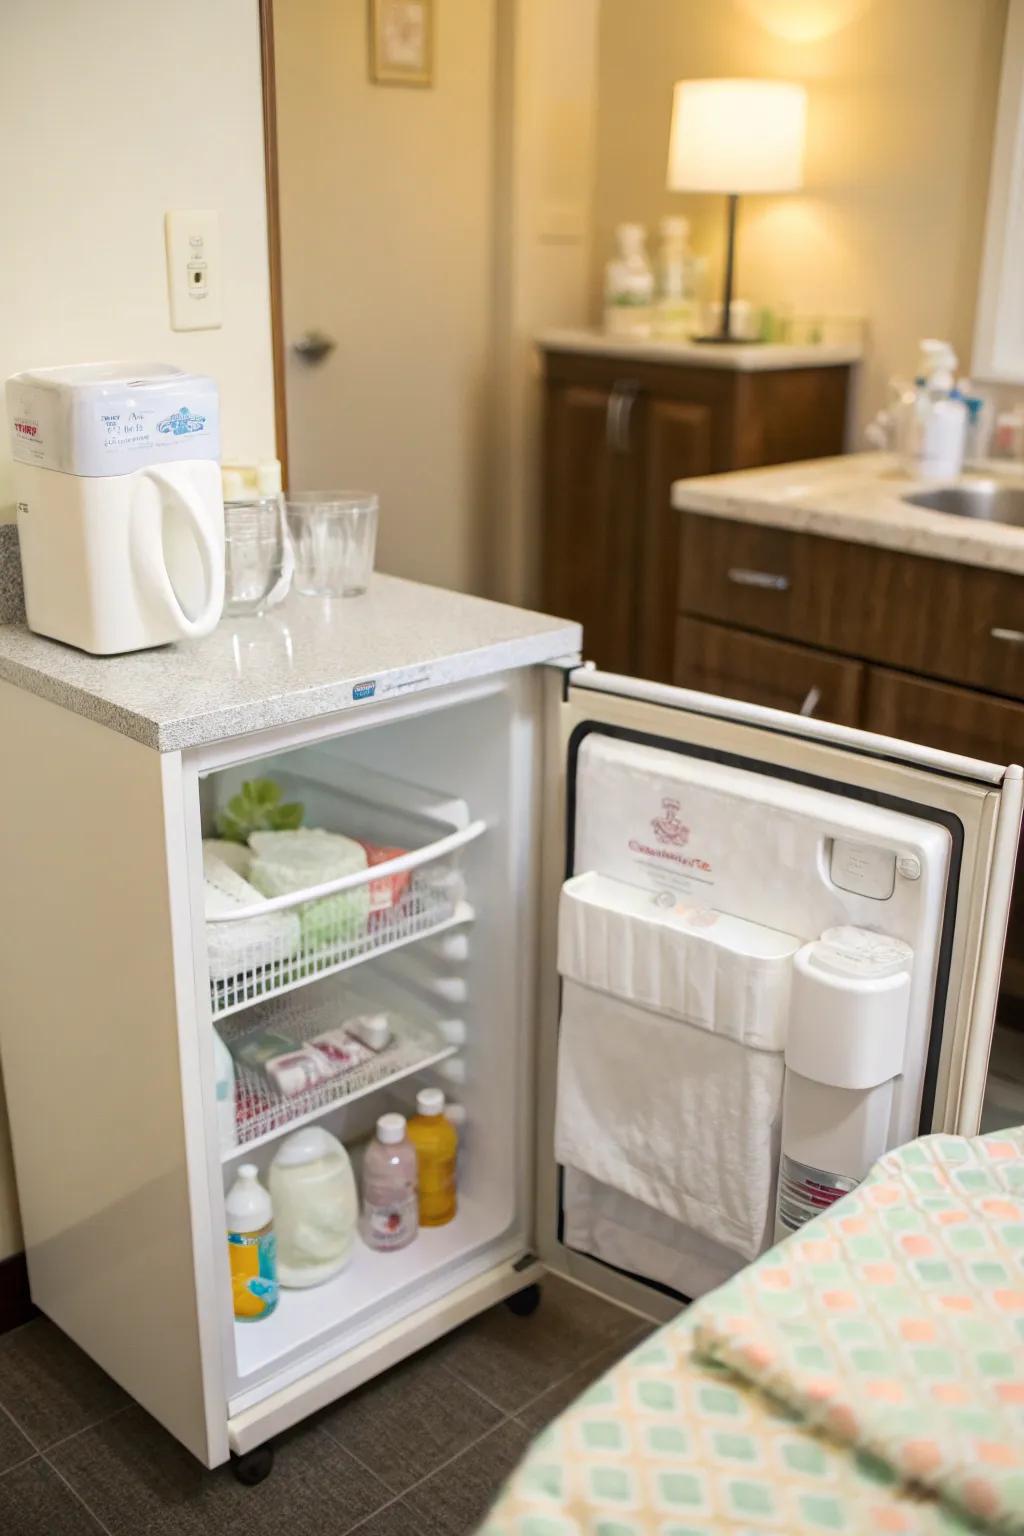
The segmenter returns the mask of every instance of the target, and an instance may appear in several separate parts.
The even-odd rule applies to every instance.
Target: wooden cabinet
[[[542,601],[549,612],[574,618],[584,625],[588,638],[588,653],[603,669],[628,670],[634,652],[639,492],[616,434],[622,403],[612,390],[600,386],[574,385],[560,391],[550,402],[547,424],[546,473],[550,492],[556,486],[562,515],[545,528],[545,576]]]
[[[1024,763],[1024,577],[705,514],[683,514],[681,522],[674,680],[687,686],[773,707],[789,709],[987,761]],[[1024,864],[1022,860],[1008,938],[1003,990],[1024,1023]]]
[[[672,678],[681,518],[671,505],[671,485],[680,478],[842,452],[850,371],[850,365],[771,369],[752,373],[719,366],[680,365],[551,350],[545,354],[545,453],[541,545],[541,603],[548,611],[578,620],[585,628],[587,657],[604,668],[666,682]]]
[[[709,516],[680,514],[682,530],[678,587],[680,611],[1024,700],[1024,577],[852,543]]]
[[[860,721],[865,669],[862,664],[805,647],[778,641],[681,616],[677,621],[674,682],[688,688],[855,726]]]
[[[863,724],[870,730],[991,762],[1024,762],[1024,705],[879,668],[869,669]],[[1019,1000],[1020,1011],[1024,1022],[1024,848],[1022,844],[1007,937],[1004,991]]]

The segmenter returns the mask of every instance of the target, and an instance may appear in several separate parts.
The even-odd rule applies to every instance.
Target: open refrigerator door
[[[538,1166],[539,1249],[546,1265],[642,1310],[662,1315],[714,1286],[859,1183],[880,1154],[929,1130],[974,1133],[978,1128],[1021,813],[1022,773],[740,703],[581,669],[564,675],[564,696],[549,703],[552,751],[548,771]]]

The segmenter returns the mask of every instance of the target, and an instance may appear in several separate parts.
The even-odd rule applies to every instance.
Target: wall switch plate
[[[165,216],[165,235],[171,328],[178,331],[220,328],[222,324],[222,282],[219,217],[216,211],[191,210],[187,211],[168,211]]]

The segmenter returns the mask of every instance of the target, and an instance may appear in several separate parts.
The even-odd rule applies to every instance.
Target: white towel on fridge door
[[[567,1246],[595,1257],[622,1270],[650,1279],[692,1299],[724,1283],[746,1265],[746,1258],[720,1243],[698,1234],[685,1225],[570,1166],[564,1168],[563,1205],[564,1218],[563,1239]]]
[[[561,1162],[750,1260],[763,1250],[770,1230],[784,1071],[783,1058],[793,955],[802,943],[797,936],[685,905],[593,873],[570,880],[563,890],[559,923],[559,970],[563,978],[557,1086],[556,1157]]]
[[[768,1235],[777,1156],[784,1066],[782,1054],[747,1049],[733,1041],[570,982],[564,982],[559,1046],[556,1139],[556,1160],[579,1170],[752,1260],[764,1249]]]

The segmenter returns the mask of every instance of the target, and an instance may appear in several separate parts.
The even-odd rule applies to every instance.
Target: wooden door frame
[[[259,0],[265,175],[268,251],[276,452],[281,464],[284,488],[288,487],[287,405],[285,383],[285,345],[284,336],[276,93],[273,0]]]

